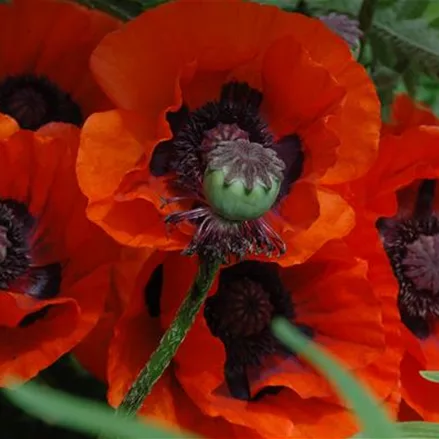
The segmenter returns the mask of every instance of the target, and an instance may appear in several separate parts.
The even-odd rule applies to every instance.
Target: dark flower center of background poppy
[[[189,255],[194,253],[223,260],[225,255],[236,255],[239,259],[249,253],[263,253],[270,255],[274,252],[282,253],[285,249],[285,245],[270,226],[261,219],[246,221],[243,225],[231,218],[223,216],[208,203],[203,188],[206,170],[211,169],[212,160],[220,161],[223,168],[227,170],[225,178],[232,180],[239,177],[251,188],[257,181],[271,184],[270,180],[274,175],[281,183],[277,202],[288,193],[290,187],[302,174],[304,157],[299,137],[294,134],[276,140],[261,115],[262,93],[250,87],[245,83],[231,82],[223,86],[218,100],[209,102],[192,112],[185,106],[175,113],[169,113],[167,117],[173,133],[173,138],[160,144],[155,148],[150,164],[151,173],[157,177],[172,172],[175,176],[171,184],[175,190],[181,194],[177,199],[185,198],[194,200],[193,209],[173,214],[166,219],[169,223],[176,224],[182,221],[189,221],[198,226],[198,230],[186,251]],[[240,154],[239,148],[244,144],[253,148],[255,154]],[[211,154],[220,146],[223,154]],[[256,155],[265,165],[261,167],[255,159]]]
[[[0,200],[0,289],[7,289],[10,283],[26,273],[30,266],[31,260],[30,256],[29,237],[31,229],[34,223],[32,216],[28,213],[27,209],[23,204],[10,200]]]
[[[0,199],[0,290],[12,290],[22,292],[36,298],[43,299],[56,296],[59,291],[61,280],[61,267],[59,263],[55,263],[43,266],[35,266],[32,260],[30,242],[35,220],[29,212],[25,204],[11,199]]]
[[[383,238],[384,247],[389,257],[394,272],[399,282],[399,290],[398,303],[402,321],[420,339],[430,336],[430,324],[434,319],[439,317],[439,218],[432,210],[432,206],[436,184],[434,180],[426,180],[421,183],[412,218],[383,218],[379,220],[378,227]]]
[[[83,119],[80,108],[72,99],[69,94],[63,91],[55,84],[43,76],[25,75],[7,76],[0,84],[0,112],[4,113],[14,118],[19,124],[21,128],[35,130],[48,123],[53,122],[61,122],[70,123],[80,127],[83,123]]]
[[[226,354],[226,361],[224,367],[224,375],[226,384],[232,396],[238,399],[247,400],[253,399],[251,395],[248,374],[250,367],[260,367],[264,359],[273,354],[287,356],[292,355],[271,334],[270,323],[275,316],[282,316],[292,321],[295,315],[290,293],[285,289],[278,275],[278,268],[276,264],[253,261],[246,261],[225,269],[220,273],[219,285],[217,293],[207,299],[204,311],[204,316],[211,333],[222,341]],[[306,334],[311,335],[309,328],[302,328]]]

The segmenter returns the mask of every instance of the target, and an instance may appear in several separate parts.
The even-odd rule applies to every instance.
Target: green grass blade
[[[137,439],[142,438],[166,439],[183,437],[182,436],[148,424],[115,416],[114,411],[104,405],[68,395],[64,393],[31,382],[24,385],[4,390],[7,397],[16,405],[32,415],[45,421],[77,431],[96,435],[101,434],[109,438]]]
[[[405,439],[439,439],[439,424],[431,422],[403,422],[398,424],[399,429],[400,427],[401,433],[401,437]]]
[[[439,371],[421,371],[419,372],[422,377],[427,380],[434,383],[439,383]]]

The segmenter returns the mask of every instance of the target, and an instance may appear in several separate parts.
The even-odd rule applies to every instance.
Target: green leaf
[[[343,397],[349,404],[358,417],[362,425],[365,436],[371,438],[401,438],[400,433],[395,424],[392,423],[385,412],[374,399],[368,390],[362,387],[355,378],[326,353],[315,345],[312,341],[305,337],[286,320],[282,318],[276,318],[273,322],[272,327],[274,334],[287,346],[293,351],[300,353],[325,375],[337,388]]]
[[[4,390],[7,397],[15,404],[30,414],[43,420],[52,423],[82,432],[96,435],[101,434],[111,438],[117,437],[126,439],[161,438],[165,439],[183,437],[155,426],[115,416],[114,411],[103,405],[66,394],[35,383],[29,382],[24,385]]]
[[[427,380],[435,383],[439,383],[439,371],[421,371],[419,372],[422,377]]]
[[[424,14],[431,2],[431,0],[399,0],[395,9],[398,19],[408,19],[419,18]]]
[[[439,31],[429,25],[429,20],[439,17],[432,12],[431,3],[424,4],[425,0],[399,0],[392,2],[380,0],[377,5],[368,37],[372,45],[375,54],[386,66],[394,68],[396,60],[407,59],[417,66],[420,71],[434,77],[439,77]],[[354,16],[358,15],[362,3],[358,0],[337,0],[333,2],[318,0],[314,0],[310,3],[321,13],[331,11],[343,12]],[[414,19],[400,18],[407,15],[419,17]],[[422,7],[424,14],[419,15]],[[438,10],[434,12],[439,14],[439,5]]]
[[[439,18],[439,2],[435,1],[431,1],[429,5],[422,16],[431,24],[431,22]]]
[[[439,423],[425,422],[401,422],[403,423],[398,423],[398,427],[401,432],[401,438],[420,439],[439,439]]]
[[[316,14],[321,13],[333,12],[338,12],[357,17],[360,11],[362,3],[362,0],[310,0],[309,5],[310,9]]]
[[[407,59],[418,66],[418,69],[431,76],[439,77],[439,31],[428,27],[428,23],[422,18],[411,20],[398,20],[394,11],[384,10],[376,14],[372,27],[371,33],[380,41],[387,45],[398,57]]]

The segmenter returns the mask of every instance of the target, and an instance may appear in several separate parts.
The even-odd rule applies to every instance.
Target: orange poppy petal
[[[286,219],[290,224],[295,226],[299,230],[308,228],[318,219],[320,212],[320,207],[317,196],[316,186],[305,181],[299,181],[292,186],[288,195],[281,201],[280,210],[282,217]]]
[[[403,134],[397,136],[387,135],[382,138],[379,156],[375,164],[367,175],[362,179],[352,184],[352,190],[357,194],[357,198],[362,198],[366,201],[367,209],[381,216],[392,216],[397,204],[395,192],[420,179],[439,177],[439,156],[436,149],[439,133],[439,128],[422,126],[407,129]]]
[[[73,346],[72,334],[77,326],[80,318],[80,309],[73,298],[61,298],[44,301],[25,300],[22,296],[9,293],[1,293],[0,298],[2,305],[2,310],[7,314],[5,324],[0,331],[0,375],[2,379],[0,385],[5,385],[8,377],[17,376],[23,379],[28,379],[33,377],[40,371],[52,363]],[[38,311],[47,308],[47,314],[42,318],[38,319]]]
[[[1,343],[0,356],[0,375],[5,379],[9,375],[17,375],[24,379],[29,379],[36,375],[39,371],[47,367],[75,346],[92,328],[98,320],[102,310],[105,294],[109,287],[108,282],[108,271],[98,269],[92,274],[68,286],[68,281],[63,281],[59,298],[48,300],[35,300],[21,295],[5,294],[0,295],[0,299],[10,314],[5,321],[5,326],[0,332]],[[32,314],[47,307],[47,314],[39,318],[37,314]],[[65,277],[69,278],[68,269]],[[32,315],[37,319],[33,321]]]
[[[317,189],[317,197],[320,208],[320,214],[316,221],[307,229],[296,233],[286,230],[283,235],[284,239],[287,244],[287,253],[278,261],[282,266],[286,266],[303,262],[313,254],[327,242],[332,239],[336,239],[341,238],[347,235],[354,225],[355,217],[353,209],[338,194],[322,189]]]
[[[135,166],[142,156],[143,150],[140,139],[126,128],[137,120],[136,115],[128,112],[114,110],[104,113],[98,113],[91,116],[84,124],[81,135],[81,145],[78,155],[77,167],[78,181],[83,192],[92,202],[97,198],[104,198],[112,196],[126,173]]]
[[[379,110],[379,103],[375,88],[370,81],[364,68],[354,61],[346,44],[342,43],[340,39],[318,20],[310,20],[301,14],[279,14],[277,24],[272,26],[273,39],[284,37],[293,33],[295,40],[304,46],[314,60],[324,66],[336,80],[338,84],[346,90],[346,95],[337,116],[328,121],[328,127],[340,138],[340,147],[338,151],[338,161],[324,176],[322,183],[327,184],[335,184],[358,177],[366,172],[376,158],[381,124]],[[361,107],[357,102],[362,102]],[[357,130],[360,125],[362,130]],[[356,144],[356,148],[351,147]]]
[[[315,398],[303,400],[293,392],[288,390],[283,390],[280,394],[273,397],[269,397],[272,404],[288,412],[291,417],[294,421],[295,428],[295,432],[291,437],[296,439],[313,438],[337,439],[350,437],[359,430],[355,415],[345,408]]]
[[[315,120],[330,114],[331,110],[339,106],[346,93],[344,87],[340,86],[325,68],[312,59],[309,53],[292,37],[286,37],[273,43],[264,56],[263,71],[262,69],[264,97],[267,101],[267,112],[270,118],[270,124],[279,136],[288,135]]]
[[[19,129],[19,127],[16,121],[12,118],[6,115],[0,113],[0,137],[1,139],[10,137],[13,134]]]

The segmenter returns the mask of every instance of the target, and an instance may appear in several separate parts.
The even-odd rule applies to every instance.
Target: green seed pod
[[[270,187],[260,181],[256,181],[251,190],[247,188],[243,179],[237,178],[233,179],[230,183],[226,182],[226,174],[221,170],[212,170],[208,169],[205,174],[203,183],[205,196],[214,211],[224,218],[234,221],[243,221],[256,219],[262,216],[271,209],[277,198],[280,188],[280,180],[271,176],[271,183]]]

